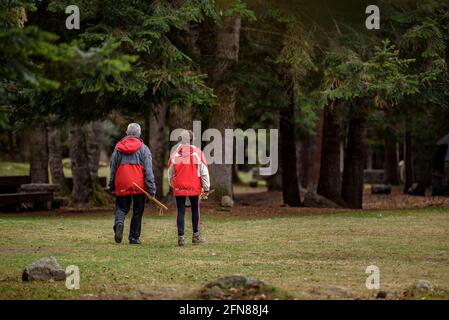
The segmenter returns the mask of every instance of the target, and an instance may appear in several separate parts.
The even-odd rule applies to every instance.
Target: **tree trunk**
[[[67,187],[63,169],[61,137],[60,129],[54,126],[48,126],[48,140],[49,158],[50,168],[52,183],[59,185],[60,191],[64,193],[67,191]]]
[[[277,172],[273,175],[268,177],[267,179],[267,183],[268,191],[282,191],[282,169],[280,165],[279,168]]]
[[[399,185],[398,155],[397,150],[397,146],[396,133],[393,124],[386,119],[387,123],[385,132],[384,145],[385,150],[384,157],[385,182],[385,183],[393,185]],[[384,115],[388,118],[388,113]]]
[[[413,170],[412,147],[412,132],[411,119],[409,111],[406,111],[405,120],[405,124],[404,151],[405,177],[404,190],[404,194],[408,193],[408,189],[412,186],[413,182]]]
[[[317,193],[317,190],[319,182],[321,167],[322,146],[323,130],[323,112],[319,112],[318,119],[315,129],[315,132],[311,135],[310,140],[311,141],[309,157],[310,159],[309,163],[309,167],[307,170],[308,177],[307,182],[307,190],[313,193]]]
[[[346,148],[345,153],[345,159],[342,186],[342,196],[348,208],[361,209],[363,204],[364,174],[364,169],[366,153],[366,144],[365,140],[367,128],[367,111],[368,107],[367,102],[358,98],[350,107],[350,115]]]
[[[232,196],[233,192],[232,187],[232,164],[225,164],[225,141],[223,141],[222,156],[222,164],[210,164],[209,167],[211,182],[212,187],[217,191],[217,195],[221,196],[226,195]],[[220,104],[219,108],[223,111],[226,107],[228,111],[221,113],[221,119],[217,119],[217,113],[214,111],[209,122],[209,127],[219,130],[224,138],[225,129],[232,129],[234,125],[235,100],[234,99],[236,93],[230,90],[228,98],[223,96],[227,95],[222,92],[219,94]]]
[[[192,109],[191,105],[182,105],[172,104],[169,108],[169,113],[171,129],[173,130],[178,129],[183,129],[192,130]]]
[[[295,132],[295,109],[293,87],[293,83],[288,71],[281,71],[284,85],[284,99],[287,99],[288,103],[287,105],[279,109],[279,126],[280,130],[279,134],[280,138],[280,158],[282,170],[282,182],[283,200],[285,204],[291,207],[300,207],[301,205],[297,172],[297,158]]]
[[[90,171],[86,140],[85,133],[82,126],[78,124],[72,124],[70,127],[69,138],[71,165],[73,181],[72,197],[74,204],[82,206],[87,204],[89,202],[92,192],[92,183]]]
[[[45,125],[38,125],[35,129],[31,131],[30,138],[30,169],[31,183],[49,183],[48,176],[48,150],[47,135]]]
[[[142,129],[141,139],[150,146],[150,129],[151,123],[150,125],[150,120],[152,116],[152,111],[151,107],[149,107],[145,110],[144,115],[144,126]]]
[[[158,198],[163,198],[164,169],[166,165],[167,161],[165,154],[165,149],[166,145],[165,140],[165,135],[164,131],[166,119],[167,108],[165,103],[161,103],[153,106],[152,110],[150,110],[149,121],[149,139],[148,143],[152,153],[153,163],[153,171],[155,179],[156,187],[156,194]]]
[[[304,137],[296,142],[296,156],[298,161],[297,166],[297,174],[299,183],[302,188],[307,188],[309,183],[309,179],[310,175],[308,173],[308,169],[310,164],[310,160],[311,138],[309,137]]]
[[[323,138],[322,146],[321,167],[319,183],[317,193],[339,204],[343,204],[343,200],[341,196],[341,178],[340,159],[341,155],[340,150],[341,136],[340,107],[337,103],[333,106],[327,106],[324,111]]]
[[[14,133],[13,131],[9,131],[8,134],[8,149],[7,147],[8,153],[13,154],[15,150],[14,137]]]
[[[373,170],[373,162],[374,152],[372,148],[372,146],[368,145],[366,151],[366,166],[367,170]]]
[[[210,75],[211,81],[218,99],[218,106],[211,110],[209,118],[209,127],[218,129],[224,138],[224,131],[228,128],[233,129],[235,120],[235,108],[237,92],[237,86],[231,82],[223,82],[222,79],[225,73],[234,66],[238,61],[240,44],[241,16],[235,16],[223,17],[222,24],[216,29],[216,48],[215,52],[216,64],[214,69]],[[224,145],[223,143],[223,164],[211,164],[209,167],[212,187],[216,189],[217,196],[228,195],[232,196],[232,164],[224,164]]]
[[[232,169],[232,181],[233,185],[243,184],[238,174],[239,173],[239,169],[237,164],[233,164]]]
[[[98,174],[99,164],[101,152],[101,147],[103,131],[103,121],[95,121],[88,124],[87,127],[87,134],[86,138],[87,144],[87,150],[89,165],[90,176],[92,181],[96,181]]]

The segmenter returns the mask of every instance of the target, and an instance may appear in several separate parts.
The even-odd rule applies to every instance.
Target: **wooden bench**
[[[21,185],[27,184],[31,184],[31,176],[0,176],[0,194],[11,193],[19,192]],[[103,188],[107,188],[107,177],[98,177],[98,182]],[[66,183],[70,191],[73,186],[73,177],[66,177]]]
[[[37,210],[50,209],[53,198],[53,192],[33,192],[31,193],[14,193],[0,194],[0,204],[2,208],[7,210],[16,209],[20,205],[27,203],[33,203],[33,209]]]
[[[19,191],[21,185],[24,184],[28,184],[32,181],[30,176],[0,176],[0,194],[10,193],[14,193]]]
[[[30,203],[32,208],[36,210],[42,210],[60,207],[62,203],[61,199],[54,199],[53,194],[56,191],[51,184],[31,184],[31,180],[30,176],[0,176],[0,211],[16,211],[21,205]],[[104,189],[108,183],[106,177],[98,177],[98,182]],[[69,177],[66,179],[68,187],[71,189],[73,185],[73,179]]]
[[[37,210],[49,209],[58,204],[54,202],[52,190],[21,190],[23,187],[31,184],[31,176],[0,176],[0,211],[15,211],[19,208],[23,209],[23,204],[32,204],[25,207]]]

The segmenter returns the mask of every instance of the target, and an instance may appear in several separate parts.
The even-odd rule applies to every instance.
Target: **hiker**
[[[113,229],[115,234],[115,242],[121,243],[123,236],[124,223],[126,214],[129,212],[131,204],[133,202],[133,214],[130,227],[129,238],[129,244],[140,244],[141,223],[145,204],[146,197],[143,192],[133,185],[134,181],[140,187],[147,190],[150,195],[155,196],[156,189],[152,167],[152,158],[150,150],[143,142],[140,138],[141,134],[141,126],[135,122],[128,125],[126,132],[127,136],[117,143],[111,158],[110,167],[110,175],[109,188],[116,196],[116,202],[115,221]]]
[[[185,130],[182,134],[182,140],[170,157],[168,165],[168,173],[169,183],[176,200],[177,212],[178,245],[183,247],[185,243],[184,228],[186,198],[188,197],[190,201],[192,214],[192,227],[193,231],[192,244],[202,244],[205,240],[201,237],[199,229],[200,217],[200,197],[203,193],[207,197],[210,187],[208,166],[203,152],[198,148],[193,145],[194,136],[192,130]]]

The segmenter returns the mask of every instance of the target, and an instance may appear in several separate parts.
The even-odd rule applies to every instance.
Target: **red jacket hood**
[[[195,146],[183,144],[178,148],[177,153],[181,155],[189,155],[193,154],[197,150]]]
[[[204,154],[200,149],[193,145],[192,145],[182,144],[184,145],[180,145],[176,151],[172,153],[169,159],[168,165],[169,167],[176,156],[187,157],[191,157],[195,152],[199,157],[199,161],[200,161],[207,166],[207,161]]]
[[[130,154],[134,153],[140,149],[143,144],[142,140],[141,140],[137,138],[130,137],[126,137],[117,143],[116,147],[119,152],[126,154]]]

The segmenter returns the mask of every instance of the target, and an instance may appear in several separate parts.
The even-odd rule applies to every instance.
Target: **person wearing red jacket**
[[[143,142],[140,138],[141,132],[140,124],[134,123],[129,124],[126,132],[127,136],[117,143],[111,158],[109,188],[116,196],[116,207],[114,229],[116,243],[121,243],[123,237],[123,233],[125,217],[129,211],[133,202],[133,214],[130,227],[129,238],[129,244],[140,244],[141,224],[144,210],[146,195],[132,184],[135,183],[140,187],[147,190],[153,197],[156,193],[156,189],[152,167],[152,158],[150,150]]]
[[[178,246],[184,246],[185,242],[184,231],[185,209],[186,198],[188,197],[191,203],[193,232],[192,243],[197,244],[204,242],[199,232],[200,210],[200,196],[203,192],[207,195],[210,187],[208,165],[203,152],[198,148],[191,144],[194,138],[192,130],[185,130],[183,136],[183,141],[179,144],[171,155],[168,164],[168,173],[169,183],[176,199],[177,211],[177,219],[178,241]]]

